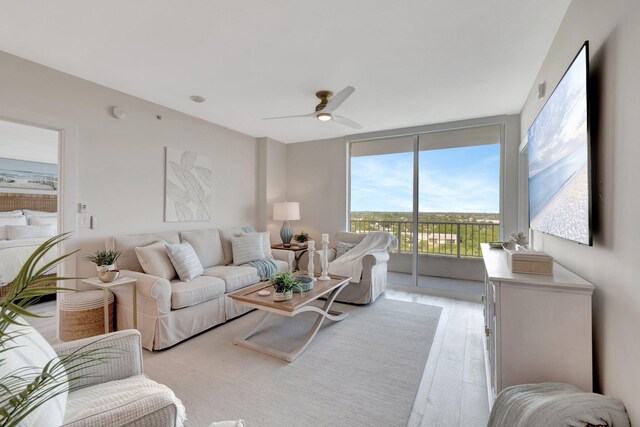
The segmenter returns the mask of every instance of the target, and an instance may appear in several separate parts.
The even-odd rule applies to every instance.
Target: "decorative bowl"
[[[300,290],[294,290],[294,292],[305,292],[309,291],[314,288],[314,283],[313,278],[307,275],[300,275],[302,276],[297,276],[296,278],[300,284],[302,289]]]
[[[104,283],[108,283],[112,282],[118,278],[121,271],[117,270],[110,270],[104,271],[105,270],[98,272],[98,278]]]

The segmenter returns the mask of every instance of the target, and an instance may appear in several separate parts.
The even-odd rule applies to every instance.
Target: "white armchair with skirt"
[[[370,251],[364,250],[364,254],[360,257],[362,267],[360,276],[353,279],[350,285],[345,288],[338,296],[336,301],[358,304],[368,304],[374,302],[385,291],[387,283],[387,263],[389,259],[389,255],[387,249],[381,250],[380,248]],[[332,245],[337,246],[342,243],[341,247],[351,247],[351,251],[364,240],[368,233],[337,232]],[[321,269],[321,250],[317,250],[314,259],[314,267],[315,273],[320,273]],[[299,268],[306,271],[308,263],[308,253],[306,253],[299,259]],[[336,258],[336,249],[330,248],[328,251],[328,260],[331,264]],[[389,235],[390,247],[394,248],[395,236],[389,233],[383,233]],[[329,273],[330,275],[332,270],[330,267]]]

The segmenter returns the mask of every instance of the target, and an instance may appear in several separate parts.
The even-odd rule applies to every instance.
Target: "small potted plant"
[[[101,271],[105,268],[108,270],[115,270],[115,263],[121,254],[121,252],[114,250],[99,250],[94,253],[86,256],[86,260],[95,263],[97,271]]]
[[[274,301],[286,301],[291,299],[293,295],[293,291],[301,289],[301,286],[299,282],[292,274],[288,273],[276,273],[270,280],[270,286],[274,288]]]
[[[306,247],[307,243],[309,240],[309,234],[305,232],[303,230],[298,234],[294,235],[293,238],[298,244],[299,247]]]

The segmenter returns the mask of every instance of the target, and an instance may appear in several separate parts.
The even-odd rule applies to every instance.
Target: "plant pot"
[[[298,276],[297,279],[300,283],[301,289],[297,289],[292,292],[300,293],[303,292],[307,292],[313,289],[314,283],[314,282],[313,278],[307,275],[301,275],[303,276]]]
[[[96,266],[96,270],[99,272],[101,269],[105,268],[110,271],[113,270],[115,270],[115,265],[113,264],[109,264],[111,265],[100,266]]]
[[[274,292],[274,300],[275,302],[286,301],[292,299],[293,294],[294,293],[290,290],[283,293]]]
[[[299,242],[297,242],[298,247],[301,248],[306,248],[308,244],[307,243],[306,241],[301,243]]]

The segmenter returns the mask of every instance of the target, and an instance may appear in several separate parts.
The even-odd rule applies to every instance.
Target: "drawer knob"
[[[488,338],[490,336],[492,332],[491,328],[490,328],[486,326],[485,327],[485,334]]]

